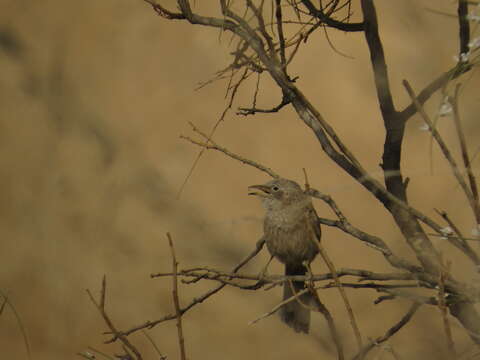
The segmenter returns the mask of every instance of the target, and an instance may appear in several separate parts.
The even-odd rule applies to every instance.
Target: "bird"
[[[307,267],[314,259],[319,252],[318,243],[321,237],[321,231],[318,221],[318,217],[310,197],[302,189],[299,184],[294,181],[282,178],[276,178],[262,185],[255,185],[249,186],[249,194],[259,197],[266,211],[263,225],[264,233],[264,238],[267,248],[271,255],[285,265],[285,275],[289,276],[298,275],[306,275]],[[297,332],[308,333],[310,326],[310,307],[314,304],[312,294],[308,292],[283,305],[279,310],[281,320]],[[289,299],[297,293],[305,289],[306,285],[304,281],[293,281],[283,283],[283,300]]]

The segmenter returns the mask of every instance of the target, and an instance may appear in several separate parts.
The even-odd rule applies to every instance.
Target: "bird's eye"
[[[279,189],[279,187],[275,185],[275,186],[272,187],[273,192],[274,191],[278,191]]]

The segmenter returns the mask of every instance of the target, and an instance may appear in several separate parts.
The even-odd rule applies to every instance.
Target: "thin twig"
[[[247,77],[248,72],[249,68],[245,68],[245,69],[239,81],[235,84],[231,93],[230,100],[228,104],[223,111],[220,117],[215,124],[211,130],[208,136],[206,136],[207,144],[210,142],[218,127],[224,120],[227,113],[232,107],[235,96],[240,86]],[[198,154],[187,174],[177,194],[177,198],[179,198],[198,163],[204,152],[208,148],[202,148]]]
[[[113,337],[105,343],[111,343],[117,340],[120,335],[129,335],[133,333],[146,328],[150,329],[163,322],[171,320],[176,319],[176,314],[169,314],[159,319],[154,321],[147,321],[140,325],[135,326],[127,330],[117,333],[113,333]],[[183,314],[190,310],[190,309],[206,300],[224,288],[227,284],[221,284],[214,288],[213,288],[200,296],[193,299],[188,305],[181,309],[182,314]],[[232,272],[235,273],[239,270],[259,253],[262,249],[266,241],[262,238],[257,243],[255,249],[238,264],[233,268]]]
[[[372,341],[363,348],[352,360],[360,360],[364,359],[368,352],[373,349],[377,345],[386,341],[394,335],[410,321],[421,305],[421,304],[414,302],[411,306],[407,313],[401,318],[399,322],[386,331],[384,335],[379,337]]]
[[[450,267],[451,264],[448,261],[446,264],[442,264],[442,268],[439,276],[438,297],[438,307],[441,313],[446,338],[447,346],[451,359],[456,359],[456,354],[455,345],[452,336],[451,329],[448,318],[448,310],[445,299],[446,294],[445,291],[445,279],[449,277]]]
[[[172,239],[170,233],[167,232],[166,236],[167,236],[172,258],[172,267],[173,277],[172,275],[173,288],[172,292],[175,309],[177,324],[176,322],[177,328],[179,345],[180,349],[181,359],[186,360],[185,342],[184,340],[182,322],[182,313],[179,302],[178,292],[177,269],[178,264],[176,259],[175,252]]]
[[[431,305],[438,306],[438,299],[436,293],[432,296],[428,296],[418,295],[418,293],[407,291],[401,288],[389,288],[385,287],[376,291],[389,294],[385,296],[381,296],[374,301],[374,304],[377,305],[381,302],[385,300],[392,300],[398,298],[406,299],[420,304],[426,304]]]
[[[329,195],[321,193],[321,192],[315,189],[310,189],[306,192],[311,196],[317,198],[327,203],[334,213],[338,217],[339,221],[328,222],[321,218],[318,219],[320,223],[330,226],[334,226],[351,235],[359,239],[374,249],[381,252],[385,258],[392,266],[415,273],[423,273],[423,270],[419,267],[400,257],[394,254],[385,242],[381,238],[367,233],[353,226],[346,218],[334,200]]]
[[[257,75],[257,80],[255,88],[254,96],[253,99],[252,108],[256,108],[257,98],[259,91],[259,87],[260,83],[261,75],[259,72]]]
[[[0,316],[1,316],[5,308],[5,304],[6,305],[8,300],[6,296],[5,298],[4,296],[2,304],[0,307]]]
[[[159,356],[159,359],[161,360],[165,360],[168,358],[164,355],[163,355],[157,345],[149,334],[144,330],[142,330],[142,334],[147,338],[152,345],[155,350]]]
[[[463,236],[460,230],[450,218],[446,212],[435,209],[435,210],[447,223],[452,230],[457,236],[453,236],[447,232],[444,235],[451,244],[452,244],[464,253],[476,266],[480,266],[480,259],[478,255],[468,243]]]
[[[142,357],[140,353],[137,349],[129,340],[126,336],[118,331],[114,325],[112,321],[106,312],[104,305],[106,303],[103,301],[97,302],[94,298],[91,292],[87,289],[86,291],[90,299],[95,306],[98,310],[103,318],[105,322],[111,331],[122,343],[122,344],[134,354],[137,360],[142,360]],[[100,299],[105,299],[106,293],[106,279],[105,274],[102,280],[102,285]]]
[[[455,94],[452,100],[453,113],[453,117],[461,149],[462,157],[469,181],[469,183],[474,202],[474,214],[477,224],[480,224],[480,209],[478,189],[477,183],[474,175],[472,171],[470,159],[467,148],[466,141],[460,118],[458,106],[459,93],[460,89],[460,84],[457,84],[455,90]]]
[[[25,346],[26,351],[27,353],[27,357],[29,360],[32,358],[31,355],[31,349],[29,339],[27,334],[26,329],[16,308],[13,303],[9,299],[7,294],[6,294],[2,291],[0,291],[0,296],[3,297],[2,311],[7,304],[11,310],[12,311],[19,328],[22,335]]]
[[[284,70],[286,73],[286,65],[287,65],[285,53],[285,41],[283,29],[282,10],[280,0],[275,0],[275,5],[276,9],[275,13],[277,22],[277,28],[279,40],[280,49],[281,63]]]
[[[403,80],[403,84],[407,91],[412,101],[417,108],[417,110],[422,117],[425,122],[428,126],[434,138],[437,142],[444,156],[448,162],[457,181],[461,187],[473,211],[475,211],[476,207],[475,200],[472,193],[470,189],[467,185],[458,167],[457,163],[451,154],[448,147],[435,127],[427,114],[422,106],[418,101],[414,92],[407,80]]]
[[[142,0],[144,1],[152,6],[152,7],[157,13],[159,15],[169,20],[176,19],[178,20],[185,19],[185,16],[181,13],[175,13],[170,11],[163,7],[159,4],[154,1],[150,0]]]
[[[257,19],[259,26],[259,28],[260,32],[266,41],[267,42],[270,55],[273,59],[275,52],[275,48],[272,37],[270,35],[266,29],[263,16],[261,9],[259,9],[255,6],[251,0],[246,0],[247,4],[248,7],[252,9],[252,11]]]
[[[386,289],[393,289],[418,288],[420,287],[418,282],[412,283],[383,284],[373,283],[374,282],[366,283],[350,283],[342,282],[340,283],[332,282],[324,285],[320,285],[315,288],[319,289],[323,289],[338,288],[340,284],[340,286],[344,288],[361,289],[374,289],[380,292],[384,291]]]
[[[480,239],[477,238],[467,237],[462,236],[461,238],[459,237],[460,240],[465,241],[463,240],[474,241],[480,241]],[[426,233],[430,236],[432,236],[444,238],[446,236],[444,235],[433,233]]]
[[[89,352],[82,353],[78,352],[80,353],[77,353],[77,355],[85,359],[90,360],[96,360],[96,359],[95,355],[88,353]]]
[[[337,329],[333,318],[330,312],[318,295],[318,293],[315,289],[309,288],[313,296],[317,310],[323,315],[327,322],[330,332],[332,338],[336,347],[338,356],[338,360],[343,360],[345,356],[344,355],[343,345],[341,336],[339,334]]]
[[[254,167],[268,174],[273,178],[277,178],[280,176],[272,170],[254,161],[245,158],[241,156],[231,152],[227,149],[221,146],[216,143],[210,138],[195,126],[193,123],[189,122],[189,123],[194,131],[202,136],[208,142],[202,142],[198,141],[186,136],[181,135],[180,138],[184,139],[190,142],[207,150],[211,149],[219,151],[230,157],[243,163]]]
[[[432,95],[436,93],[439,89],[443,88],[447,83],[465,73],[471,70],[474,67],[470,64],[466,63],[458,63],[457,65],[439,76],[428,84],[428,85],[419,92],[416,98],[417,102],[422,105],[428,101]],[[412,102],[398,113],[398,121],[407,122],[413,115],[417,113],[417,107],[414,102]]]
[[[316,242],[321,256],[332,274],[333,280],[337,286],[345,306],[349,317],[352,328],[356,338],[359,351],[362,347],[362,341],[361,334],[356,321],[354,313],[347,296],[345,291],[342,285],[337,276],[337,272],[333,263],[330,259],[326,251],[321,242]]]
[[[284,107],[289,104],[290,104],[290,100],[286,97],[284,96],[281,101],[280,104],[275,106],[275,107],[267,109],[263,109],[255,107],[255,106],[251,108],[239,107],[237,112],[235,113],[238,115],[246,116],[251,115],[253,115],[257,113],[275,113],[279,111]]]
[[[88,346],[88,349],[106,358],[106,359],[113,360],[113,357],[91,346]]]
[[[258,322],[263,319],[272,315],[282,307],[286,304],[287,304],[295,300],[295,301],[299,301],[300,296],[310,291],[308,290],[310,289],[304,289],[295,293],[290,297],[286,299],[283,300],[275,306],[269,311],[265,313],[253,320],[247,324],[252,325]]]

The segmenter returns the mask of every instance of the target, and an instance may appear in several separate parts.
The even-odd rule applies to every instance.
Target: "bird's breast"
[[[283,263],[297,265],[301,264],[305,261],[309,262],[312,261],[318,252],[317,240],[306,217],[290,218],[276,214],[276,216],[267,216],[265,219],[264,230],[267,248],[271,254]]]

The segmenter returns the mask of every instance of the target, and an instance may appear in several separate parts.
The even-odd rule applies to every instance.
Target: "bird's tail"
[[[308,333],[310,325],[310,311],[308,308],[311,304],[311,293],[306,293],[282,306],[280,310],[280,316],[283,321],[297,332],[301,332]],[[305,288],[305,283],[301,281],[284,282],[284,292],[283,299],[286,300]],[[306,275],[306,268],[302,265],[298,266],[286,265],[285,269],[285,273],[287,276],[300,275]]]

